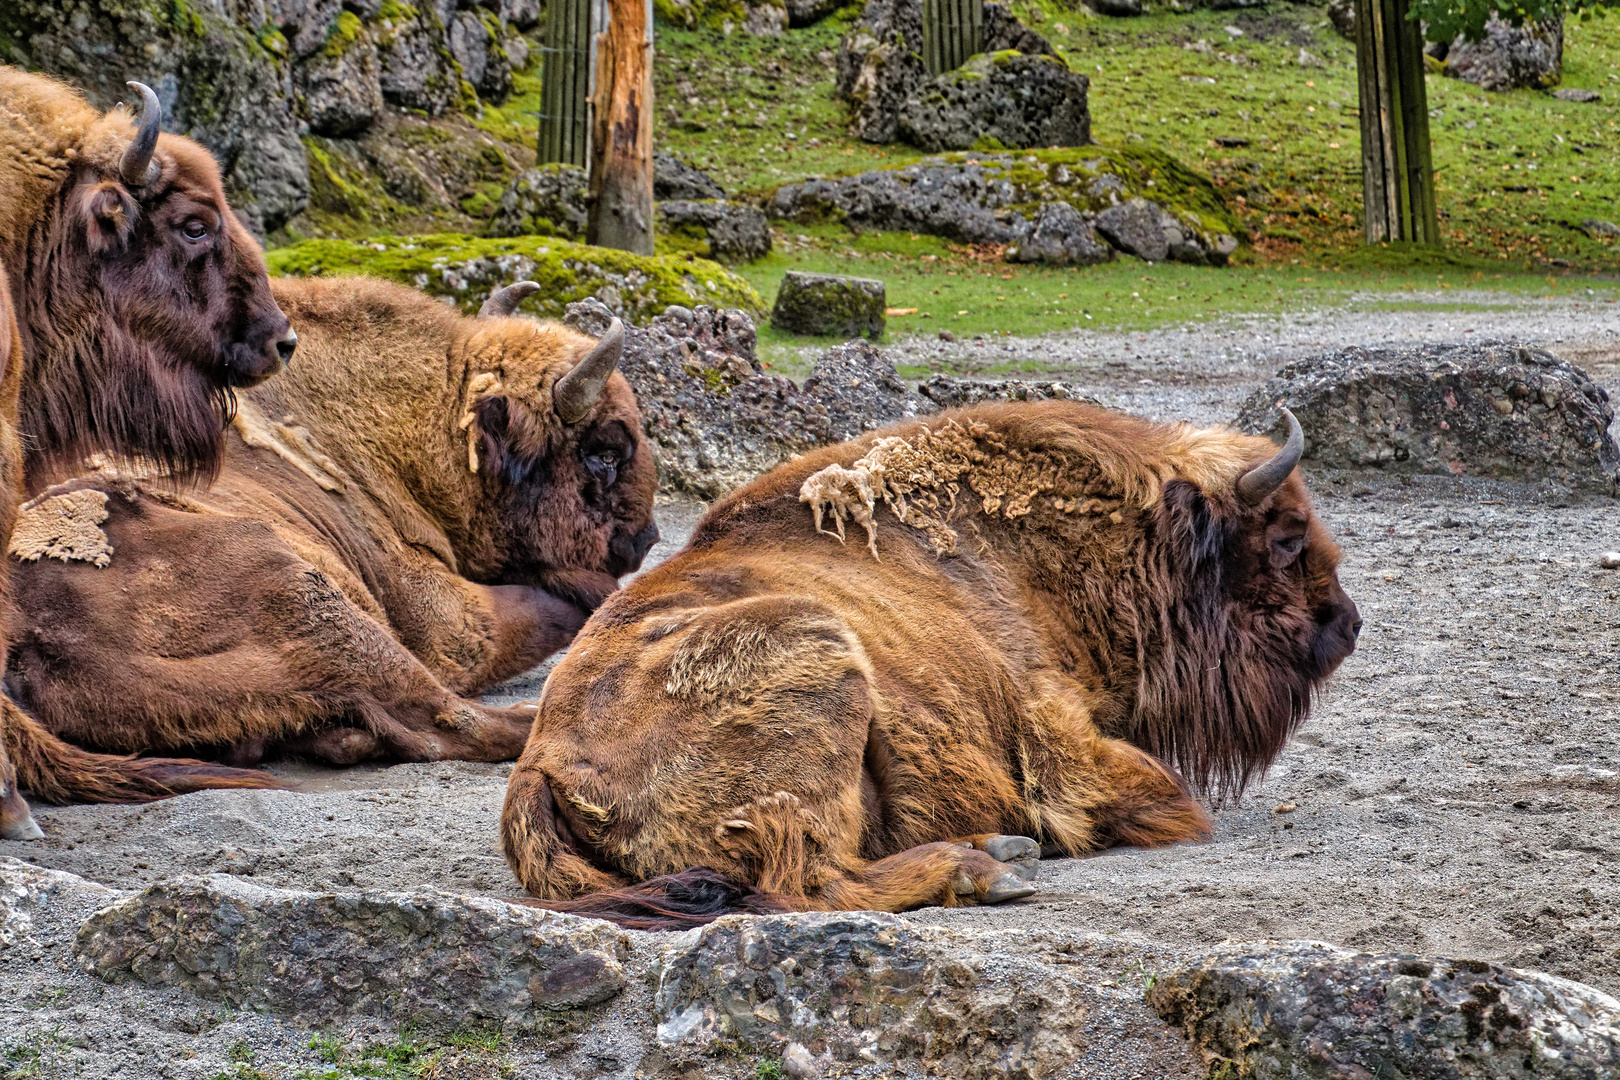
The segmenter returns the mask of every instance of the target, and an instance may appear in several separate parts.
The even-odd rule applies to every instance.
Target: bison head
[[[624,330],[617,321],[597,343],[559,326],[506,318],[521,297],[539,286],[524,282],[496,294],[481,313],[482,326],[468,343],[484,370],[500,369],[499,386],[471,401],[467,420],[478,441],[474,456],[483,493],[470,533],[477,539],[464,573],[485,583],[538,585],[591,611],[616,587],[616,579],[637,569],[659,534],[651,516],[657,474],[652,452],[644,440],[634,393],[616,368],[624,347]]]
[[[21,425],[29,437],[29,477],[35,487],[54,467],[75,467],[87,454],[101,450],[127,462],[145,458],[181,479],[214,474],[223,448],[223,424],[233,405],[232,388],[252,386],[276,373],[290,358],[298,338],[270,293],[262,252],[227,204],[217,164],[203,148],[188,139],[160,133],[161,108],[151,89],[131,82],[143,101],[132,127],[116,109],[88,131],[53,201],[11,269],[29,371],[22,396]]]
[[[1130,640],[1116,640],[1116,672],[1134,675],[1134,692],[1120,695],[1111,730],[1176,766],[1194,783],[1217,795],[1238,793],[1271,763],[1308,712],[1314,693],[1353,650],[1361,624],[1359,613],[1336,579],[1340,551],[1312,510],[1303,482],[1295,470],[1305,445],[1299,423],[1285,410],[1291,428],[1287,445],[1245,470],[1228,490],[1206,489],[1184,478],[1169,481],[1147,519],[1144,578]]]

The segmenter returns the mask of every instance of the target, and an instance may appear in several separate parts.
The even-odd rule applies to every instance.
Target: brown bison
[[[233,389],[253,385],[282,367],[297,339],[271,296],[259,247],[231,214],[214,161],[193,141],[159,133],[160,107],[151,89],[131,83],[143,101],[137,118],[121,107],[103,114],[59,82],[0,66],[0,288],[12,302],[0,330],[7,353],[0,400],[0,537],[9,538],[12,515],[25,488],[39,488],[53,471],[79,468],[82,457],[96,451],[121,461],[158,462],[180,481],[216,470]],[[0,768],[0,836],[25,837],[38,834],[15,785],[50,799],[141,800],[212,786],[263,786],[262,775],[165,760],[132,761],[88,754],[63,744],[0,697],[0,743],[10,750],[10,762]]]
[[[503,818],[504,851],[520,882],[547,907],[584,911],[647,927],[700,922],[723,910],[880,909],[995,902],[1024,894],[1042,852],[1074,855],[1117,844],[1160,845],[1205,836],[1211,823],[1168,762],[1205,789],[1237,790],[1266,767],[1307,712],[1314,691],[1354,648],[1360,618],[1336,580],[1337,548],[1313,513],[1295,468],[1304,442],[1296,424],[1286,448],[1226,430],[1157,424],[1071,402],[971,407],[801,457],[732,494],[709,511],[685,550],[606,601],[548,680],[531,739],[510,780]]]
[[[363,278],[277,280],[273,292],[301,333],[300,362],[280,378],[241,394],[221,474],[207,493],[179,497],[160,480],[85,478],[51,488],[24,512],[12,553],[20,624],[12,636],[9,679],[19,701],[55,733],[77,744],[115,752],[198,752],[246,766],[270,751],[289,751],[343,765],[370,758],[510,760],[524,748],[534,710],[485,708],[459,698],[529,668],[564,645],[658,537],[651,516],[656,472],[629,384],[614,371],[624,340],[617,323],[599,343],[556,324],[504,316],[533,283],[494,296],[476,321],[410,289]]]

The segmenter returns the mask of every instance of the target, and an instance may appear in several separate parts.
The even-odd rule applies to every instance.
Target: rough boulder
[[[110,982],[181,987],[234,1008],[270,1012],[318,1026],[360,1015],[440,1029],[476,1025],[532,1029],[558,1013],[604,1002],[624,989],[629,937],[609,924],[490,899],[433,894],[317,893],[266,887],[229,875],[168,879],[96,913],[79,931],[77,951],[86,969]]]
[[[974,57],[956,71],[944,73],[920,85],[902,104],[897,125],[897,137],[926,151],[967,150],[986,142],[1012,148],[1087,145],[1090,141],[1090,119],[1087,105],[1088,79],[1052,57],[1007,50]]]
[[[1553,482],[1612,493],[1620,465],[1620,451],[1608,433],[1615,416],[1606,392],[1583,371],[1545,351],[1520,345],[1482,343],[1478,345],[1377,349],[1354,348],[1290,364],[1247,400],[1236,422],[1244,431],[1282,433],[1284,425],[1275,407],[1288,406],[1298,417],[1306,434],[1305,458],[1321,466]]]
[[[720,199],[705,200],[670,200],[657,203],[656,210],[661,225],[669,231],[682,233],[706,241],[705,256],[724,262],[749,261],[761,258],[771,251],[772,241],[764,213],[757,206]]]
[[[1487,962],[1401,955],[1363,955],[1320,942],[1235,943],[1222,946],[1197,963],[1154,981],[1147,1001],[1168,1022],[1183,1029],[1210,1069],[1210,1074],[1280,1080],[1295,1078],[1423,1077],[1438,1080],[1585,1080],[1620,1075],[1620,1001],[1583,984]]]
[[[1543,88],[1556,85],[1562,77],[1563,30],[1561,17],[1517,27],[1494,17],[1487,23],[1485,37],[1480,42],[1469,42],[1459,36],[1445,53],[1446,73],[1490,91],[1500,91],[1521,88]]]

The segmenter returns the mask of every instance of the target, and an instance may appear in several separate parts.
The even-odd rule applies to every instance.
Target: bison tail
[[[557,818],[551,788],[543,771],[520,760],[510,782],[502,818],[502,844],[509,863],[524,888],[541,897],[563,897],[567,899],[517,899],[512,903],[607,920],[630,930],[679,930],[704,925],[723,915],[734,913],[772,914],[796,909],[791,899],[768,893],[703,866],[633,884],[595,867],[577,851],[565,822]]]
[[[17,707],[9,698],[0,697],[0,731],[15,769],[18,786],[43,802],[145,803],[205,789],[224,788],[271,789],[286,786],[269,774],[252,770],[235,769],[194,760],[126,756],[91,753],[63,741]]]
[[[705,867],[696,867],[674,874],[659,876],[641,883],[592,893],[570,900],[557,901],[530,899],[514,900],[518,904],[606,920],[627,929],[650,931],[682,930],[705,925],[726,914],[775,914],[798,909],[789,898],[769,893]]]

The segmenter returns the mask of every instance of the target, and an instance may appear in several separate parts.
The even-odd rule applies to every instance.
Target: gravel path
[[[1562,503],[1510,484],[1418,478],[1409,482],[1347,475],[1313,477],[1319,511],[1346,549],[1341,579],[1367,620],[1361,645],[1263,785],[1220,812],[1213,843],[1046,862],[1038,896],[1007,908],[915,912],[917,920],[1030,929],[1032,946],[1054,933],[1091,943],[1098,986],[1094,1052],[1067,1075],[1082,1077],[1194,1076],[1186,1050],[1145,1012],[1134,987],[1174,956],[1226,938],[1317,938],[1369,950],[1408,950],[1498,959],[1570,976],[1620,994],[1620,572],[1598,569],[1597,554],[1620,547],[1620,506],[1606,499]],[[331,770],[285,763],[275,771],[300,783],[299,792],[203,793],[145,807],[40,808],[46,841],[0,844],[0,853],[126,888],[173,874],[224,871],[296,888],[436,888],[498,896],[518,892],[495,844],[507,767],[449,763]],[[1504,308],[1449,313],[1353,311],[1131,335],[1082,333],[1009,343],[1012,358],[1035,359],[1111,401],[1152,415],[1228,420],[1244,396],[1287,358],[1343,344],[1504,338],[1537,342],[1586,366],[1620,398],[1620,305],[1526,301]],[[78,972],[69,950],[74,911],[51,933],[0,953],[0,1075],[235,1077],[227,1048],[248,1044],[278,1078],[315,1063],[306,1034],[257,1016],[215,1016],[182,995],[103,986]],[[516,1040],[502,1052],[517,1077],[577,1076],[544,1046]],[[665,537],[652,561],[667,557],[687,536],[701,508],[677,504],[659,509]],[[620,1026],[599,1036],[619,1048],[588,1075],[634,1076],[631,1032]],[[982,344],[958,343],[940,363],[971,369],[1004,362]],[[489,700],[514,701],[538,693],[543,670],[502,686]],[[21,1072],[20,1055],[43,1046],[56,1071]],[[901,363],[928,363],[934,343],[903,343]],[[1094,947],[1106,941],[1145,946],[1138,954]],[[387,1034],[373,1027],[344,1035],[363,1040]]]

